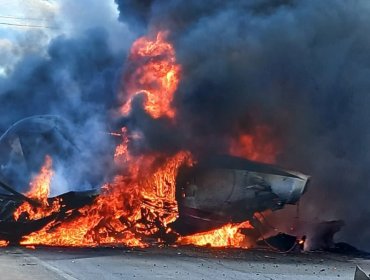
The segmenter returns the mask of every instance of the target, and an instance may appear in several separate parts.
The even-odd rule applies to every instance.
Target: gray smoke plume
[[[62,153],[60,159],[53,155],[53,168],[56,173],[52,187],[52,196],[71,190],[80,190],[96,188],[109,176],[114,146],[108,132],[114,130],[110,117],[110,110],[116,106],[116,93],[120,85],[121,71],[127,48],[131,45],[132,35],[124,24],[118,21],[118,13],[111,15],[111,4],[94,2],[87,7],[69,0],[60,3],[58,13],[54,15],[53,21],[48,23],[55,29],[45,29],[14,31],[15,35],[3,40],[7,43],[7,55],[13,54],[13,60],[1,60],[7,70],[6,75],[0,75],[0,102],[2,106],[0,128],[1,134],[11,125],[21,119],[35,115],[49,115],[61,117],[71,129],[69,131],[77,147],[67,161]],[[18,182],[28,181],[28,177],[16,168]],[[11,170],[12,166],[2,158],[1,170]],[[27,185],[16,185],[17,190],[27,191]],[[35,144],[32,149],[39,149]],[[32,162],[39,162],[35,158]],[[84,9],[84,13],[78,12]]]
[[[176,128],[162,120],[154,121],[161,129],[155,130],[152,121],[139,121],[145,118],[140,110],[134,111],[132,118],[145,136],[145,149],[172,149],[180,146],[199,153],[218,153],[227,152],[228,141],[242,133],[253,132],[257,124],[266,124],[274,130],[270,141],[279,141],[282,147],[277,164],[312,175],[312,183],[301,204],[301,217],[306,220],[323,219],[343,219],[347,224],[340,236],[348,241],[370,248],[370,209],[368,205],[370,156],[367,146],[370,134],[369,92],[370,88],[370,40],[367,35],[370,30],[370,2],[365,0],[346,1],[342,0],[321,1],[317,0],[296,1],[292,0],[208,1],[159,1],[134,1],[116,0],[121,10],[121,20],[152,29],[166,29],[171,31],[170,38],[175,45],[178,61],[182,66],[182,80],[173,104],[178,111]],[[166,130],[170,131],[171,139],[164,143]]]

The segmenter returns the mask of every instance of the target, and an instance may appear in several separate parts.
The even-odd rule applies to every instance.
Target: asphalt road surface
[[[44,280],[65,279],[69,280],[102,279],[203,279],[238,279],[267,280],[272,279],[276,280],[325,279],[353,279],[356,264],[360,264],[365,270],[370,270],[370,260],[356,259],[341,255],[321,253],[299,253],[281,254],[264,251],[199,248],[184,247],[178,248],[160,248],[138,249],[116,248],[81,249],[73,248],[50,248],[40,247],[33,249],[15,247],[9,248],[0,248],[0,280],[33,279]]]

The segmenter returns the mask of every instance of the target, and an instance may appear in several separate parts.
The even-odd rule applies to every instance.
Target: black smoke
[[[182,66],[182,79],[173,104],[177,109],[177,125],[169,129],[173,134],[181,135],[180,146],[199,152],[226,152],[228,140],[242,133],[252,132],[257,124],[266,124],[274,129],[271,141],[279,139],[283,145],[277,164],[312,175],[312,184],[301,205],[301,214],[303,219],[344,219],[347,225],[341,234],[346,240],[370,247],[370,236],[368,196],[370,192],[370,156],[368,145],[370,138],[370,40],[368,35],[370,30],[370,3],[365,0],[346,1],[342,0],[321,1],[317,0],[296,1],[292,0],[208,1],[159,1],[116,1],[121,9],[121,20],[131,22],[131,15],[138,15],[135,20],[150,30],[167,28],[171,33],[170,38],[175,46],[178,61]],[[145,148],[170,149],[180,144],[173,136],[166,142],[148,127],[148,122],[141,122],[146,141]]]

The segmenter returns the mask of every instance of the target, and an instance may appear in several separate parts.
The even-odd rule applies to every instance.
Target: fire
[[[277,157],[280,152],[279,144],[276,140],[270,127],[264,125],[260,125],[255,127],[253,133],[249,134],[242,134],[239,138],[231,140],[229,151],[231,155],[244,157],[255,161],[259,161],[267,163],[275,163]]]
[[[112,182],[103,186],[102,192],[93,205],[89,205],[79,210],[77,218],[70,221],[66,221],[59,225],[51,224],[40,231],[27,236],[21,245],[40,244],[58,246],[94,246],[111,244],[143,247],[149,245],[144,239],[155,236],[159,239],[161,231],[166,232],[166,225],[177,217],[177,207],[175,199],[175,180],[178,168],[182,164],[191,162],[188,152],[180,152],[175,155],[166,159],[157,167],[155,163],[158,158],[156,155],[135,157],[128,154],[121,155],[123,161],[128,162],[125,174],[117,176]]]
[[[81,246],[120,245],[144,247],[156,243],[164,242],[169,235],[177,236],[166,226],[178,217],[178,209],[175,197],[177,173],[181,165],[192,165],[194,161],[192,154],[187,151],[180,151],[173,155],[154,153],[137,155],[132,153],[129,148],[131,141],[135,141],[141,135],[135,135],[124,127],[120,133],[112,132],[112,136],[121,138],[121,143],[115,148],[114,163],[119,171],[113,179],[101,187],[101,193],[92,204],[77,210],[64,211],[58,200],[49,206],[48,199],[50,184],[53,176],[52,159],[48,156],[39,174],[30,184],[31,188],[26,195],[40,202],[42,206],[36,208],[25,202],[14,213],[15,220],[21,219],[26,213],[29,220],[39,219],[56,212],[67,217],[64,221],[53,221],[39,231],[26,236],[20,243],[29,246],[41,244],[55,246]],[[133,99],[142,92],[145,96],[144,109],[153,118],[166,117],[173,120],[177,111],[171,105],[179,83],[181,67],[177,64],[173,46],[166,40],[167,32],[161,31],[153,37],[144,36],[134,42],[128,59],[129,65],[125,78],[126,101],[119,110],[124,115],[131,113]],[[209,232],[178,238],[177,244],[210,245],[216,247],[232,247],[247,248],[249,244],[245,236],[239,230],[250,227],[248,221],[240,224],[228,224],[218,229]],[[232,154],[269,162],[274,161],[278,151],[277,147],[268,141],[269,130],[264,127],[258,127],[255,135],[247,134],[232,142],[230,150]]]
[[[190,236],[182,237],[178,240],[179,244],[186,245],[192,244],[199,246],[223,247],[246,248],[251,247],[245,235],[240,233],[240,229],[245,228],[252,228],[248,221],[238,224],[228,224],[218,229],[212,230],[204,233],[200,233],[196,234]]]
[[[26,237],[21,243],[25,245],[35,244],[81,246],[96,246],[106,244],[137,246],[143,247],[154,241],[161,241],[171,230],[167,228],[167,224],[175,220],[178,214],[175,196],[175,181],[178,169],[182,164],[192,164],[191,154],[185,151],[181,151],[172,156],[156,153],[141,155],[131,155],[128,144],[136,139],[137,135],[129,135],[127,128],[123,128],[121,133],[115,133],[115,137],[122,137],[122,142],[117,146],[114,161],[120,172],[111,182],[104,185],[100,195],[93,204],[78,210],[72,218],[60,224],[51,223],[43,229]],[[173,46],[165,40],[167,32],[160,32],[153,38],[143,37],[134,42],[128,59],[133,67],[127,75],[126,89],[128,100],[121,108],[122,113],[128,113],[131,109],[131,102],[135,95],[143,93],[147,96],[144,105],[146,111],[154,118],[165,116],[171,118],[176,114],[171,104],[179,80],[180,66],[176,64],[175,54]],[[16,212],[32,211],[30,209],[19,208]],[[44,177],[44,168],[38,177]],[[32,196],[34,192],[33,188],[28,195]],[[43,186],[48,186],[47,182]]]
[[[144,105],[145,110],[154,118],[165,116],[172,119],[175,115],[175,111],[171,105],[174,94],[177,89],[180,77],[181,66],[176,63],[175,51],[173,47],[166,39],[168,32],[160,31],[153,38],[146,36],[139,38],[133,43],[128,60],[130,66],[127,71],[125,79],[125,92],[127,100],[121,109],[121,113],[127,115],[130,111],[133,98],[137,95],[143,93],[146,98]]]
[[[229,151],[231,155],[244,157],[253,160],[268,163],[274,163],[280,151],[277,140],[273,141],[273,136],[270,127],[262,125],[255,127],[253,134],[243,134],[237,139],[232,139]],[[209,245],[213,247],[227,247],[248,248],[250,245],[245,235],[240,233],[240,228],[250,228],[251,226],[248,221],[237,225],[228,224],[218,229],[203,233],[196,234],[191,236],[183,237],[179,239],[179,244],[193,244],[199,246]]]
[[[50,185],[53,175],[52,164],[52,160],[50,156],[46,156],[44,165],[42,166],[39,174],[34,178],[30,184],[30,191],[25,194],[27,196],[41,203],[41,207],[36,207],[25,201],[14,213],[14,217],[16,221],[21,217],[22,213],[26,213],[27,219],[34,220],[42,218],[49,215],[55,211],[57,211],[59,207],[58,201],[56,201],[51,205],[49,205],[48,198],[50,191]]]
[[[42,203],[44,205],[48,205],[47,199],[49,195],[50,189],[50,185],[53,174],[52,165],[52,159],[50,156],[46,156],[44,165],[41,168],[40,172],[33,180],[30,184],[31,190],[25,194],[25,195],[33,199],[35,199]]]

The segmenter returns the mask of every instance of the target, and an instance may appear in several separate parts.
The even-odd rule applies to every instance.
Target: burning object
[[[122,154],[115,154],[115,161],[127,168],[108,183],[96,184],[90,182],[89,186],[99,186],[99,189],[81,187],[80,183],[92,177],[87,174],[78,174],[75,167],[90,164],[82,160],[83,151],[77,146],[74,135],[65,120],[55,116],[35,116],[20,121],[7,130],[0,140],[1,184],[3,188],[0,223],[0,238],[14,243],[19,242],[24,245],[37,244],[67,246],[95,246],[106,244],[137,246],[145,246],[154,240],[165,240],[168,235],[166,224],[176,219],[177,211],[175,196],[175,180],[178,168],[190,158],[188,152],[182,152],[161,161],[161,165],[157,165],[158,155],[132,157],[127,151]],[[66,191],[55,195],[55,188],[59,189],[61,184],[67,185],[60,187]],[[60,167],[62,167],[64,181],[59,179]],[[68,174],[76,175],[78,179]]]
[[[179,234],[186,235],[218,228],[229,223],[240,223],[252,219],[255,213],[267,210],[277,210],[283,208],[285,204],[296,204],[305,191],[309,180],[309,176],[297,172],[285,170],[275,166],[251,161],[237,157],[225,156],[219,156],[202,161],[193,167],[185,167],[179,171],[177,179],[177,196],[179,211],[179,218],[172,226]]]
[[[115,155],[117,161],[124,159],[128,166],[127,175],[116,177],[113,182],[103,186],[100,192],[96,190],[66,192],[53,197],[50,193],[54,176],[54,162],[69,162],[79,150],[73,138],[61,119],[53,116],[36,116],[20,121],[9,129],[1,138],[0,145],[3,153],[1,174],[5,182],[12,181],[11,185],[3,183],[4,192],[1,197],[0,237],[13,243],[32,244],[95,246],[101,244],[114,244],[121,243],[133,246],[143,246],[155,240],[167,243],[192,244],[199,244],[199,238],[208,241],[206,231],[217,230],[209,234],[214,237],[218,234],[221,240],[215,246],[225,246],[225,237],[233,239],[226,243],[240,248],[245,236],[256,212],[281,209],[286,204],[295,204],[306,190],[309,177],[300,173],[286,170],[267,164],[255,162],[233,156],[221,156],[210,158],[194,163],[189,153],[181,152],[164,160],[162,165],[157,166],[155,157],[132,157],[126,153]],[[22,189],[23,176],[31,181],[30,188],[27,192]],[[140,171],[146,171],[143,178]],[[25,235],[27,241],[21,241]],[[63,236],[67,230],[69,235]],[[192,237],[191,234],[201,234]]]
[[[46,157],[50,157],[53,161],[54,169],[63,166],[69,166],[70,172],[77,168],[78,160],[76,155],[79,155],[80,151],[75,142],[72,136],[73,134],[66,121],[58,116],[48,115],[42,115],[38,116],[34,116],[20,120],[10,127],[0,138],[0,174],[3,180],[20,192],[25,193],[28,189],[28,185],[34,175],[38,173],[43,165]],[[62,183],[69,186],[76,185],[82,185],[81,182],[72,181],[77,176],[69,176],[66,174],[65,178],[69,177],[70,181]],[[57,194],[63,193],[55,189],[51,190]],[[68,170],[63,170],[63,172],[68,172]],[[64,189],[65,193],[69,189]]]
[[[63,119],[56,116],[35,116],[24,119],[16,123],[8,129],[0,139],[0,176],[0,238],[17,244],[24,236],[41,229],[51,222],[57,224],[75,215],[74,210],[92,202],[98,193],[98,190],[82,191],[68,191],[50,198],[50,187],[52,182],[53,172],[52,168],[53,158],[67,162],[77,149]],[[30,184],[31,189],[26,193],[23,189]]]
[[[94,191],[87,191],[83,192],[70,192],[51,198],[47,199],[49,205],[54,205],[57,203],[59,207],[56,209],[51,209],[47,207],[34,207],[33,209],[37,210],[49,211],[48,215],[41,217],[32,219],[27,211],[19,211],[21,206],[25,204],[14,196],[0,195],[0,218],[1,216],[0,225],[0,239],[8,241],[13,244],[19,243],[22,239],[22,237],[38,231],[45,227],[48,224],[52,222],[57,225],[73,217],[77,213],[76,210],[88,204],[91,204],[93,200],[98,194]],[[15,213],[20,214],[17,217]]]
[[[66,122],[56,116],[36,116],[19,121],[0,138],[0,172],[10,187],[9,191],[23,203],[8,212],[15,223],[25,222],[32,223],[45,218],[38,231],[27,235],[28,231],[17,235],[26,234],[20,244],[29,245],[88,246],[111,245],[144,246],[161,243],[196,244],[208,244],[211,237],[213,246],[225,246],[244,247],[243,240],[256,212],[281,209],[284,205],[296,203],[305,190],[309,177],[300,173],[289,171],[270,165],[229,156],[197,161],[196,156],[184,148],[178,148],[170,154],[153,151],[133,154],[130,147],[136,139],[131,127],[121,127],[121,133],[114,134],[120,141],[110,159],[116,173],[110,178],[95,178],[93,168],[79,169],[92,161],[101,163],[93,157],[87,160],[82,156],[86,150],[77,141]],[[136,96],[144,94],[145,100],[141,105],[148,116],[154,120],[165,118],[176,124],[176,111],[172,103],[180,78],[181,66],[177,64],[173,46],[166,39],[166,32],[160,32],[153,36],[144,36],[135,41],[128,58],[129,66],[125,75],[126,86],[120,113],[124,116],[130,116]],[[83,196],[87,190],[94,190],[99,185],[99,196],[88,195],[86,204],[69,207],[70,201],[61,197],[72,190]],[[270,160],[276,156],[275,146],[267,145],[269,149],[258,149],[258,153],[269,154],[269,157],[251,157],[250,150],[241,151],[243,156],[263,160]],[[257,144],[265,133],[260,132],[261,137],[254,138],[252,134],[240,139],[242,144]],[[28,183],[38,179],[39,173],[42,182],[34,191],[28,192]],[[232,154],[239,154],[239,145],[233,145]],[[54,217],[54,213],[61,213],[62,219]],[[188,236],[196,233],[201,235]],[[252,145],[253,151],[257,145]]]

